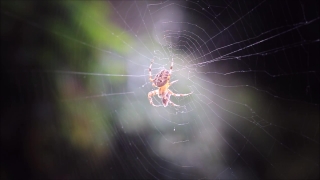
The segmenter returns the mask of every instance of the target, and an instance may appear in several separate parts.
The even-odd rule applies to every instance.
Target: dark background
[[[151,156],[153,161],[170,170],[148,168],[150,158],[142,158],[150,152],[139,138],[151,136],[152,132],[144,132],[138,136],[126,134],[116,127],[117,118],[111,115],[111,133],[114,138],[114,143],[110,149],[111,156],[106,160],[98,160],[90,150],[80,151],[72,145],[59,133],[61,124],[61,117],[64,112],[62,108],[58,106],[60,96],[55,78],[56,74],[46,72],[46,70],[59,70],[65,68],[71,71],[85,71],[90,61],[86,61],[87,57],[95,57],[93,49],[83,46],[72,52],[59,41],[60,37],[50,26],[50,22],[57,21],[62,21],[66,28],[71,28],[64,33],[72,38],[79,39],[83,42],[96,42],[82,32],[77,37],[74,33],[78,28],[78,23],[73,21],[72,15],[62,3],[33,1],[24,2],[16,1],[11,2],[1,1],[1,105],[1,179],[77,179],[81,178],[96,179],[117,179],[121,178],[134,179],[166,179],[165,173],[158,173],[165,171],[167,175],[181,179],[188,178],[201,178],[202,174],[200,170],[180,168],[171,164],[156,156]],[[250,178],[264,179],[268,177],[275,178],[291,177],[296,172],[285,172],[282,166],[286,166],[292,157],[299,159],[301,154],[308,161],[296,161],[298,167],[302,169],[296,177],[302,177],[308,179],[319,179],[319,161],[318,157],[319,143],[318,139],[319,129],[312,135],[306,135],[297,133],[300,129],[299,124],[310,119],[310,126],[319,126],[319,119],[308,117],[308,111],[316,112],[316,118],[319,116],[319,2],[311,1],[268,1],[262,11],[253,15],[260,14],[260,18],[250,17],[252,21],[247,20],[252,25],[246,25],[246,29],[236,26],[229,29],[234,36],[220,42],[219,47],[251,37],[274,27],[291,25],[295,22],[301,22],[301,6],[306,20],[315,20],[312,24],[304,26],[295,31],[274,38],[262,44],[232,55],[241,56],[279,47],[283,47],[287,44],[296,44],[297,48],[288,48],[281,54],[261,56],[248,58],[243,57],[241,62],[233,60],[208,64],[197,71],[219,72],[223,73],[239,70],[265,70],[272,74],[287,74],[275,79],[263,73],[256,73],[252,72],[242,76],[247,79],[246,84],[265,90],[282,98],[294,100],[273,104],[278,110],[272,116],[279,118],[278,126],[286,127],[278,132],[271,131],[272,135],[291,150],[298,153],[286,157],[287,149],[281,149],[274,148],[274,157],[262,158],[261,154],[248,151],[243,152],[241,156],[250,167],[248,171],[252,172]],[[187,14],[188,23],[197,23],[208,32],[210,36],[214,34],[212,27],[200,13]],[[238,15],[227,12],[218,17],[221,24],[217,24],[221,29],[237,19]],[[245,1],[246,5],[232,6],[235,12],[244,14],[254,7],[257,3]],[[265,172],[273,158],[282,160],[284,164],[275,165],[273,173]],[[300,110],[306,119],[294,119],[296,110]],[[250,41],[236,45],[235,50],[255,43]],[[222,68],[227,64],[234,69],[223,72]],[[263,115],[263,107],[258,101],[257,112],[261,109]],[[128,144],[123,142],[132,142],[136,148],[130,148]],[[74,52],[81,60],[76,60],[71,56]],[[207,77],[214,79],[217,75],[208,73]],[[204,57],[200,62],[211,61],[209,57]],[[233,166],[242,166],[241,161],[237,161]],[[196,9],[193,3],[188,3],[187,6]],[[222,50],[216,53],[222,55],[228,53]],[[210,50],[215,49],[214,45],[209,45]],[[120,108],[120,103],[111,105]],[[204,35],[195,29],[194,33]],[[292,124],[286,121],[292,117]],[[233,135],[225,138],[231,141]],[[242,177],[240,172],[234,176]],[[274,35],[282,31],[275,30]],[[272,37],[270,33],[265,37]],[[273,14],[269,15],[271,10]]]

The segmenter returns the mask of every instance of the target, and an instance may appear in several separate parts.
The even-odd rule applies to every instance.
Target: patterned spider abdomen
[[[168,70],[164,69],[160,71],[155,77],[153,81],[153,84],[154,82],[155,86],[160,87],[164,86],[168,81],[168,79],[169,75],[170,75]]]

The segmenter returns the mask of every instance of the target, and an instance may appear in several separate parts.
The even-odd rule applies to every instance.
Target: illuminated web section
[[[319,76],[316,49],[319,44],[319,33],[315,30],[319,21],[318,11],[301,2],[273,2],[203,1],[199,2],[187,1],[143,2],[110,3],[114,12],[114,19],[124,29],[135,37],[135,44],[128,46],[134,50],[129,57],[128,74],[138,74],[143,70],[145,75],[144,79],[129,77],[128,88],[135,93],[126,96],[127,101],[121,115],[117,112],[125,132],[139,130],[135,135],[139,137],[135,143],[143,146],[134,146],[139,164],[154,178],[201,178],[205,179],[222,178],[301,178],[317,176],[319,162],[317,152],[318,148],[319,100],[318,90]],[[155,108],[149,105],[146,98],[148,92],[155,89],[148,80],[148,66],[151,60],[155,60],[153,76],[163,68],[169,69],[171,57],[174,59],[172,80],[180,80],[170,88],[175,92],[182,93],[195,92],[190,97],[172,98],[180,107]],[[161,105],[161,99],[154,97],[154,102]],[[126,114],[134,115],[130,118]]]
[[[45,76],[40,80],[40,74],[54,75],[60,84],[68,85],[65,91],[73,95],[57,95],[60,103],[81,114],[87,114],[90,109],[101,109],[101,113],[97,113],[83,122],[96,125],[87,133],[94,137],[94,145],[109,153],[101,158],[99,149],[93,157],[88,155],[85,159],[94,165],[88,171],[96,173],[98,178],[113,177],[134,177],[148,179],[236,179],[319,178],[319,30],[319,9],[315,1],[251,1],[142,1],[109,1],[110,21],[119,26],[120,32],[106,26],[105,33],[117,39],[118,45],[128,50],[129,54],[121,53],[114,49],[83,41],[80,35],[72,37],[43,28],[47,32],[102,53],[98,60],[99,66],[85,71],[72,68],[61,68],[45,71],[34,72],[33,76],[40,81],[46,81]],[[194,93],[190,96],[176,97],[171,96],[171,101],[181,106],[155,107],[150,105],[147,94],[156,89],[149,80],[148,69],[153,60],[152,72],[153,78],[161,69],[169,69],[172,58],[174,62],[171,81],[179,80],[169,88],[175,93]],[[79,23],[87,17],[96,24],[103,24],[102,20],[96,19],[91,11],[82,13],[83,17],[78,17]],[[76,48],[74,52],[77,63],[89,63],[89,59],[78,57]],[[155,95],[152,101],[161,106],[162,99]],[[88,88],[81,89],[80,82],[86,79]],[[35,88],[35,92],[50,91],[44,84],[42,90]],[[75,176],[81,176],[81,172],[77,172]],[[131,38],[126,38],[127,33]],[[87,165],[77,165],[83,167]]]

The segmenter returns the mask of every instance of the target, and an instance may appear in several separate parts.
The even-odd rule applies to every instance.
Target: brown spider
[[[172,92],[169,88],[172,84],[178,81],[179,80],[176,80],[172,82],[170,82],[170,78],[173,66],[173,58],[171,64],[169,71],[165,69],[161,70],[158,74],[157,73],[154,79],[152,79],[151,69],[153,62],[152,60],[151,63],[149,67],[149,79],[154,87],[158,87],[159,89],[152,91],[148,93],[148,98],[150,102],[150,104],[157,107],[162,106],[160,105],[155,105],[152,100],[152,97],[156,95],[158,95],[158,97],[162,99],[162,103],[164,107],[168,106],[169,103],[174,106],[180,106],[178,105],[173,103],[170,99],[170,97],[171,95],[180,97],[181,96],[186,96],[192,94],[192,92],[187,94],[176,94]]]

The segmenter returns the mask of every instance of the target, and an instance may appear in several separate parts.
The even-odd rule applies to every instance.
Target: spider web
[[[114,179],[125,178],[148,179],[283,179],[293,178],[302,179],[319,179],[319,3],[315,1],[189,1],[182,1],[103,1],[92,2],[78,1],[53,4],[49,2],[44,3],[2,2],[1,17],[2,68],[3,82],[6,88],[2,92],[5,105],[2,111],[1,125],[3,154],[1,166],[4,177],[13,178],[19,177],[15,172],[25,172],[27,176],[65,179],[90,178]],[[169,69],[172,58],[174,62],[171,81],[179,80],[169,88],[175,93],[194,93],[185,97],[171,97],[171,101],[181,107],[154,107],[149,104],[147,93],[155,89],[149,81],[148,70],[150,63],[154,59],[152,70],[153,78],[161,69]],[[162,100],[154,95],[153,102],[160,105]],[[30,9],[41,9],[29,14]]]

